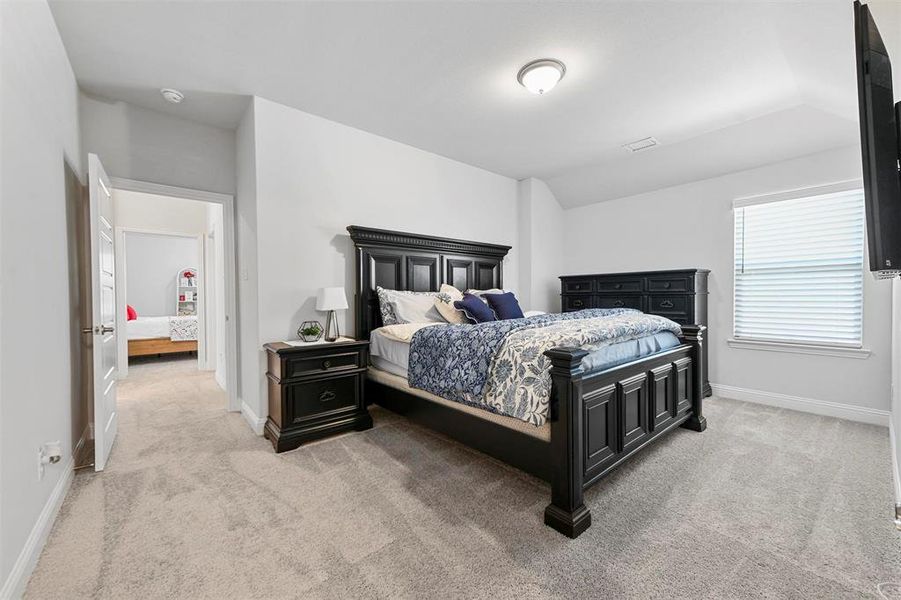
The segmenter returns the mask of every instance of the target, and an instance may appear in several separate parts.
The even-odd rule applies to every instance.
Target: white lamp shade
[[[343,310],[348,308],[347,300],[344,288],[340,287],[329,287],[320,289],[317,295],[316,310],[324,311],[335,310]]]

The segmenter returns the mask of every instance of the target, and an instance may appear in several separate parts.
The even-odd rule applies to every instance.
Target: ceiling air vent
[[[627,150],[634,153],[635,152],[641,151],[658,145],[658,141],[653,137],[648,137],[643,139],[628,143],[622,146]]]

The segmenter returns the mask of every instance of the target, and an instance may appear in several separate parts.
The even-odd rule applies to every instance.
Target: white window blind
[[[735,220],[734,337],[738,339],[858,347],[862,346],[863,264],[865,216],[862,190],[854,190],[809,197],[736,207],[734,211]]]

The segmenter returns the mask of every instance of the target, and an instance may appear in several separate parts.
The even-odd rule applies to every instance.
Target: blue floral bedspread
[[[411,341],[408,375],[409,384],[449,400],[476,406],[490,411],[515,417],[538,426],[546,423],[551,388],[550,361],[543,353],[550,348],[562,346],[578,347],[592,351],[607,345],[648,336],[664,331],[681,334],[679,325],[666,318],[642,313],[632,309],[589,309],[581,311],[469,325],[450,325],[426,327],[415,333]]]

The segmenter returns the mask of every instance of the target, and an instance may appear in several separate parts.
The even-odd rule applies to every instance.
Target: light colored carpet
[[[542,512],[549,499],[549,486],[375,407],[375,429],[327,439],[278,456],[264,439],[254,436],[239,415],[224,413],[224,398],[209,374],[194,371],[194,361],[140,365],[120,387],[121,420],[118,440],[106,473],[78,473],[28,588],[27,598],[518,598],[879,598],[878,583],[901,582],[901,538],[889,519],[892,502],[887,430],[881,428],[726,400],[707,401],[708,431],[702,434],[679,430],[586,493],[594,525],[576,541],[567,539],[542,525]],[[901,588],[884,587],[887,598]]]

